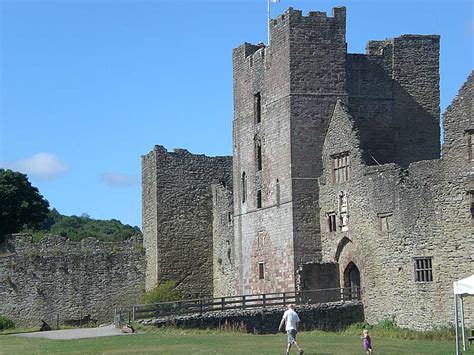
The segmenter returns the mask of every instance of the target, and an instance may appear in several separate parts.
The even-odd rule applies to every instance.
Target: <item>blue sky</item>
[[[266,41],[266,0],[243,1],[73,0],[40,1],[36,0],[0,0],[0,81],[0,165],[27,172],[31,181],[49,201],[51,206],[66,215],[88,213],[92,218],[107,219],[116,218],[125,223],[141,226],[140,156],[149,152],[155,144],[162,144],[169,150],[179,147],[198,153],[210,155],[231,155],[231,127],[233,111],[231,50],[242,42]],[[305,11],[314,10],[330,12],[332,7],[342,5],[347,7],[347,40],[350,53],[363,53],[367,40],[388,38],[407,33],[441,34],[441,109],[445,109],[473,68],[473,41],[474,27],[472,2],[451,0],[409,1],[296,1],[282,0],[272,6],[273,18],[290,6]]]

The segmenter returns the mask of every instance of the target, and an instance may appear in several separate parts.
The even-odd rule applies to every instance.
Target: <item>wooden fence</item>
[[[213,298],[190,299],[170,302],[165,302],[153,304],[140,304],[118,309],[115,310],[116,323],[126,322],[130,323],[136,320],[154,318],[172,315],[180,315],[196,313],[242,309],[262,308],[287,305],[291,303],[296,304],[309,304],[330,302],[360,300],[360,288],[336,288],[309,290],[294,292],[287,292],[232,296]]]

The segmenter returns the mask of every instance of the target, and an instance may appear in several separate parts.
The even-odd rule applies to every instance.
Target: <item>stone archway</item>
[[[351,261],[346,267],[344,271],[344,287],[349,289],[349,293],[350,299],[360,299],[360,289],[361,285],[360,278],[360,273],[358,268],[355,263]]]

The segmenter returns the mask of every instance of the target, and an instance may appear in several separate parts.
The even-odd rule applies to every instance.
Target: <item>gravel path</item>
[[[124,333],[123,333],[112,324],[106,326],[94,328],[83,328],[62,330],[48,331],[27,333],[19,334],[15,334],[15,336],[30,338],[39,338],[56,339],[56,340],[89,338],[110,336],[123,335],[129,335]]]

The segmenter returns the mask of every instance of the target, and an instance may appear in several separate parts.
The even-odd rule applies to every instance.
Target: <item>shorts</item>
[[[288,343],[291,344],[295,343],[296,339],[296,335],[297,333],[296,329],[289,329],[288,331],[287,329]]]

